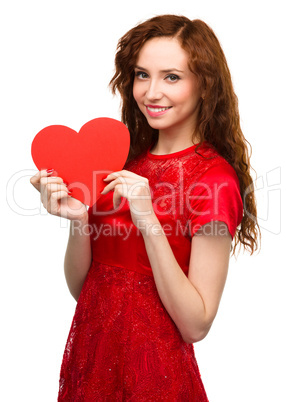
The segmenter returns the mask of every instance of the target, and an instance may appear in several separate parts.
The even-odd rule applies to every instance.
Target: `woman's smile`
[[[167,112],[172,106],[165,107],[165,106],[146,105],[146,109],[149,116],[154,117],[161,116]]]

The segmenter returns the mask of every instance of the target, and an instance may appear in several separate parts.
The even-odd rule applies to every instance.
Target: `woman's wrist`
[[[73,216],[70,217],[71,222],[76,221],[82,224],[84,224],[88,223],[89,218],[88,215],[88,211],[85,205],[84,207],[84,211],[80,211],[80,213],[75,214],[73,218]]]
[[[165,233],[164,232],[164,231],[159,220],[158,219],[155,214],[153,216],[148,219],[143,219],[138,221],[138,228],[140,231],[143,237],[155,236],[159,236]]]
[[[80,233],[83,233],[88,234],[89,232],[89,221],[88,212],[85,213],[87,214],[84,214],[76,219],[71,220],[70,223],[71,226],[70,226],[73,233],[76,231],[80,231]]]

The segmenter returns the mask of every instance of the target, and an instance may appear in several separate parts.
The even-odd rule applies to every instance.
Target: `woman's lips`
[[[168,110],[172,107],[167,107],[156,105],[146,105],[146,109],[148,114],[152,117],[160,116],[168,112]]]

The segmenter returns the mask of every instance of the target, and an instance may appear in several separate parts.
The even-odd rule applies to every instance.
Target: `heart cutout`
[[[51,125],[41,130],[35,137],[32,143],[31,150],[33,161],[39,170],[52,168],[56,171],[58,176],[62,178],[67,184],[69,190],[73,190],[71,196],[91,207],[97,200],[101,196],[101,192],[107,183],[102,181],[109,173],[121,170],[125,163],[128,155],[130,143],[130,136],[127,127],[121,122],[117,120],[109,118],[96,118],[84,124],[78,133],[70,128],[62,125]]]

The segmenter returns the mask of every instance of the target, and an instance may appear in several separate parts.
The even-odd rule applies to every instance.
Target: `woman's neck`
[[[157,155],[165,155],[181,151],[194,145],[200,142],[196,138],[194,143],[191,136],[190,135],[183,137],[181,136],[176,138],[168,136],[165,135],[159,132],[158,140],[156,143],[150,151],[152,154]]]

